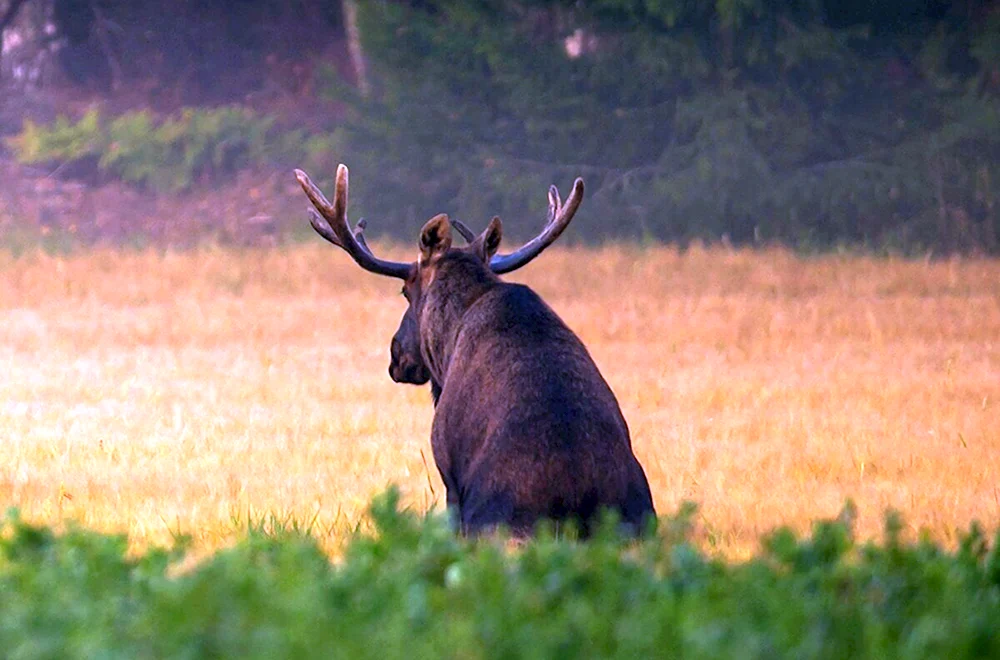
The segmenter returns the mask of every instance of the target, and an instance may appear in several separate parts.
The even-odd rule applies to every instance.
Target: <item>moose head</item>
[[[432,287],[438,294],[433,298],[452,300],[476,295],[484,281],[492,281],[488,274],[500,275],[511,272],[529,263],[558,238],[569,224],[582,201],[584,186],[582,179],[576,179],[570,196],[564,205],[555,186],[550,186],[548,217],[543,231],[516,251],[505,255],[497,254],[502,239],[502,221],[494,216],[484,231],[477,236],[463,223],[440,213],[426,222],[420,233],[418,259],[409,263],[389,261],[374,256],[364,237],[366,222],[362,219],[351,231],[347,217],[349,173],[345,164],[337,168],[334,200],[331,204],[304,171],[296,170],[295,175],[315,208],[309,209],[311,225],[321,237],[345,250],[363,270],[403,280],[402,293],[409,305],[391,342],[389,374],[394,382],[422,385],[430,381],[435,402],[440,394],[441,378],[429,366],[421,350],[421,313]],[[453,229],[468,243],[463,247],[453,246]],[[489,268],[468,268],[475,261]],[[450,273],[446,279],[438,276],[443,272]],[[456,267],[456,263],[465,263],[467,267]]]

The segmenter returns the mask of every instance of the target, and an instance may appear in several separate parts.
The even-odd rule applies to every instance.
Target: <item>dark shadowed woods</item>
[[[907,253],[998,252],[1000,229],[997,192],[1000,170],[1000,6],[996,1],[838,2],[818,0],[739,0],[723,3],[523,0],[297,1],[175,2],[169,11],[148,0],[0,0],[3,47],[0,112],[0,234],[6,244],[94,242],[278,242],[307,230],[289,171],[297,165],[328,179],[339,161],[358,173],[354,206],[392,236],[411,240],[426,217],[445,211],[478,227],[498,213],[513,237],[532,236],[547,200],[537,191],[584,176],[589,195],[573,230],[577,240],[701,241],[740,244],[782,243],[807,250],[847,247]]]

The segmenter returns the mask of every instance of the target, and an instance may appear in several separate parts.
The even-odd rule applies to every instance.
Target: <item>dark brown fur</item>
[[[447,491],[448,508],[464,533],[475,534],[502,524],[518,535],[528,535],[540,519],[575,520],[585,533],[601,507],[614,510],[633,534],[655,513],[646,477],[631,448],[628,428],[613,394],[580,340],[529,287],[502,282],[485,264],[499,242],[499,224],[494,238],[487,233],[467,249],[451,248],[447,219],[439,217],[427,224],[421,238],[422,257],[403,287],[410,304],[393,341],[393,363],[389,370],[396,381],[420,383],[430,381],[438,393],[432,432],[432,450]],[[418,337],[419,355],[412,353]]]
[[[581,341],[529,287],[501,282],[496,273],[512,272],[534,259],[564,231],[582,201],[584,184],[578,177],[564,205],[555,186],[549,187],[549,217],[541,233],[510,254],[496,255],[501,239],[501,221],[496,217],[478,238],[459,222],[453,226],[471,242],[467,248],[452,248],[452,225],[444,214],[429,220],[420,234],[420,259],[410,264],[377,258],[365,243],[363,220],[352,230],[347,220],[348,169],[342,164],[337,169],[335,198],[332,204],[300,169],[295,174],[314,207],[309,222],[324,239],[346,251],[363,270],[403,280],[409,306],[392,341],[389,373],[396,382],[431,383],[436,405],[432,431],[432,450],[447,491],[447,505],[461,531],[472,535],[504,525],[520,537],[531,533],[539,520],[575,520],[585,535],[601,508],[616,511],[628,532],[637,533],[655,514],[646,476],[632,451],[628,428],[614,396]]]
[[[394,382],[423,385],[432,379],[421,354],[419,329],[411,306],[407,309],[391,342],[389,374]],[[432,380],[431,384],[433,400],[436,406],[441,390],[440,385]]]

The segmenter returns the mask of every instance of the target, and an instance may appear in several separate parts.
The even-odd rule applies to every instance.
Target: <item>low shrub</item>
[[[26,120],[21,133],[8,141],[23,164],[49,163],[74,164],[77,169],[118,179],[161,192],[178,192],[188,190],[199,183],[212,183],[224,180],[243,170],[266,167],[281,162],[296,161],[317,166],[325,164],[333,148],[330,136],[309,136],[302,131],[277,129],[273,118],[234,106],[212,109],[187,108],[172,116],[157,117],[148,111],[129,112],[103,121],[98,110],[92,109],[76,122],[61,116],[49,127]]]
[[[61,534],[26,523],[11,512],[0,526],[0,645],[6,657],[168,657],[481,658],[622,657],[967,658],[1000,656],[1000,537],[989,547],[980,529],[973,525],[954,552],[925,539],[914,545],[901,540],[898,516],[888,516],[883,541],[857,544],[852,537],[850,507],[838,520],[819,522],[805,539],[783,529],[769,535],[757,557],[734,564],[706,556],[689,541],[693,508],[661,520],[659,532],[633,544],[617,537],[609,523],[591,541],[581,542],[549,532],[515,550],[493,540],[471,542],[455,538],[441,515],[421,516],[399,509],[398,494],[392,490],[375,499],[370,510],[375,533],[356,535],[339,562],[331,563],[308,534],[289,528],[250,532],[244,540],[185,571],[176,570],[185,546],[128,556],[126,539],[72,528]]]

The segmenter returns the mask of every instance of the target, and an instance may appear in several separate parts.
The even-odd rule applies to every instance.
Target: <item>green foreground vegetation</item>
[[[710,558],[690,544],[693,506],[660,521],[660,530],[637,544],[620,541],[609,526],[588,543],[548,534],[515,550],[494,541],[472,543],[456,538],[441,515],[420,516],[400,509],[398,494],[392,490],[376,498],[370,510],[374,533],[356,533],[340,561],[332,563],[309,534],[291,524],[268,530],[252,526],[244,540],[189,569],[179,570],[186,546],[128,557],[126,539],[73,528],[61,533],[27,524],[10,512],[0,526],[0,648],[5,658],[281,657],[474,658],[664,657],[929,658],[1000,657],[1000,537],[990,546],[975,525],[952,553],[927,540],[903,543],[899,518],[888,515],[884,540],[862,544],[852,540],[850,504],[837,520],[818,523],[806,539],[782,529],[767,537],[757,557],[739,564]]]

